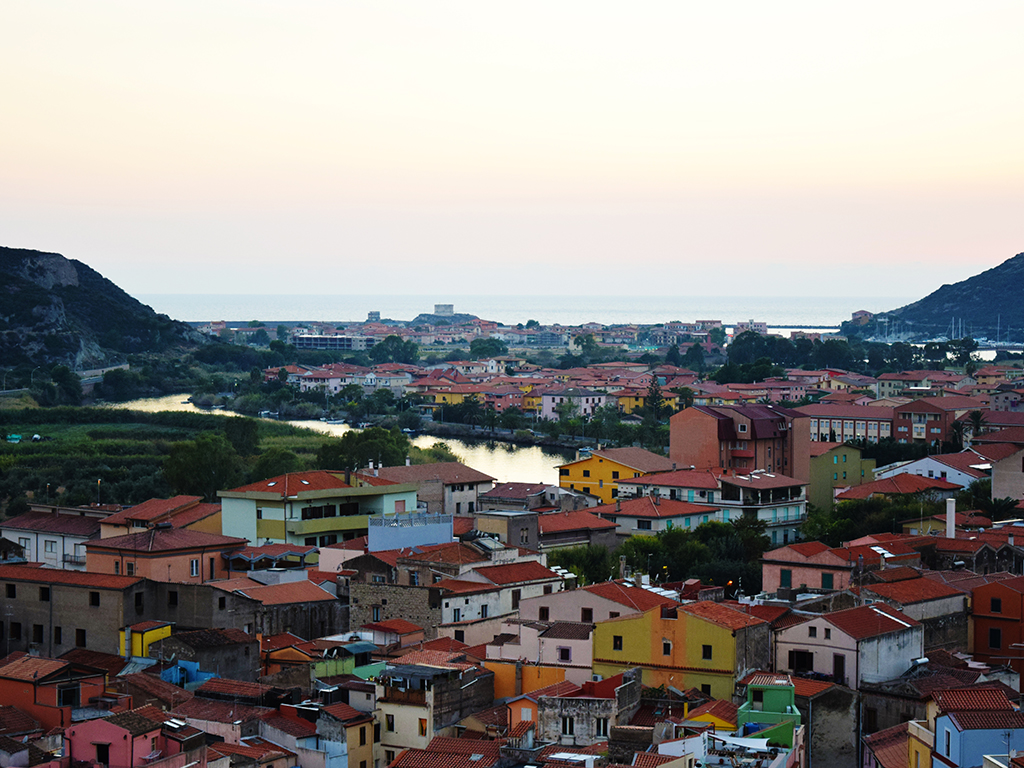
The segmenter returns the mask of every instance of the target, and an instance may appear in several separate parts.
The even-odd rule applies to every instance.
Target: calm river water
[[[467,442],[455,439],[434,437],[430,435],[419,435],[411,439],[412,444],[421,448],[427,448],[442,439],[467,465],[496,478],[498,482],[558,483],[558,472],[556,466],[572,458],[571,455],[534,446],[520,447],[502,443],[491,443],[484,441]],[[226,416],[236,416],[232,411],[200,409],[185,400],[186,395],[173,395],[111,404],[103,407],[124,408],[149,412],[168,411],[184,411],[219,414]],[[346,424],[328,424],[317,421],[288,421],[294,426],[332,435],[339,436],[352,429]]]

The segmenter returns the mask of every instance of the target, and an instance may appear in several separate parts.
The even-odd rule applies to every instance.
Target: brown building
[[[88,572],[147,577],[153,580],[181,583],[200,583],[229,577],[227,557],[243,549],[248,542],[244,539],[182,528],[158,527],[131,534],[90,541],[86,546]]]
[[[798,411],[769,405],[743,405],[739,406],[695,406],[683,410],[670,418],[670,459],[680,467],[691,466],[698,469],[719,468],[748,472],[757,469],[784,474],[806,483],[809,479],[809,435],[808,418]]]

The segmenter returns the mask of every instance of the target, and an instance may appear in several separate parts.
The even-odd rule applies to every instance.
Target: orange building
[[[44,731],[70,726],[72,722],[72,710],[89,705],[89,700],[104,695],[106,672],[101,669],[64,660],[21,654],[11,654],[0,669],[0,698],[5,704],[15,706],[39,722]]]
[[[137,533],[96,540],[87,543],[86,568],[87,572],[143,577],[162,582],[197,583],[229,578],[228,558],[248,544],[245,539],[187,529],[167,528],[153,528]]]

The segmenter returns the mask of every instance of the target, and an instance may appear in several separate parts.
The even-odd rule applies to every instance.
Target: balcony
[[[349,516],[339,516],[305,520],[293,519],[285,521],[287,532],[297,536],[327,533],[341,531],[366,529],[368,525],[368,517],[364,515],[351,515]]]
[[[385,688],[385,694],[379,701],[383,703],[402,704],[416,706],[426,706],[426,691],[417,689],[415,690],[403,690],[396,688]]]
[[[65,565],[76,566],[80,566],[84,567],[86,563],[86,556],[82,555],[78,555],[64,554],[62,560]]]

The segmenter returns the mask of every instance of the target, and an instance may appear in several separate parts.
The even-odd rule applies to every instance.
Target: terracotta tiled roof
[[[633,757],[632,768],[656,768],[664,763],[678,759],[673,756],[649,752],[636,752]],[[734,720],[729,722],[736,722]]]
[[[600,450],[592,452],[591,456],[606,459],[645,473],[670,471],[676,468],[674,464],[669,458],[651,452],[641,448],[631,447]],[[580,459],[576,461],[583,461],[588,459]]]
[[[917,621],[883,604],[871,604],[822,615],[823,618],[854,639],[859,640],[899,631],[903,631],[921,625]]]
[[[362,625],[362,629],[368,629],[372,631],[377,631],[390,632],[400,634],[408,634],[418,632],[422,632],[423,628],[407,620],[398,618],[375,622]]]
[[[553,697],[573,696],[579,693],[582,689],[577,685],[568,681],[562,681],[560,682],[527,692],[514,698],[528,697],[535,700],[540,697],[544,696]]]
[[[25,655],[5,663],[0,669],[0,677],[24,681],[29,681],[44,678],[54,673],[61,671],[70,666],[71,662],[42,657]]]
[[[565,531],[584,530],[613,530],[618,527],[616,523],[599,517],[590,510],[576,510],[572,511],[560,511],[542,514],[538,515],[538,526],[541,536]]]
[[[693,709],[689,713],[687,719],[696,719],[702,716],[713,716],[727,723],[734,725],[737,723],[737,715],[738,707],[731,702],[720,700],[713,700]]]
[[[547,580],[561,580],[561,576],[535,561],[524,562],[502,565],[475,567],[474,571],[494,584],[505,585]]]
[[[234,696],[241,698],[257,699],[265,696],[275,691],[274,687],[254,682],[215,677],[203,682],[196,690],[198,694],[212,694]]]
[[[449,652],[464,651],[470,647],[466,644],[452,638],[440,637],[423,643],[418,647],[422,650],[433,650]]]
[[[525,503],[529,497],[542,493],[551,486],[546,484],[513,482],[499,484],[487,492],[478,495],[481,501],[500,499],[516,500]]]
[[[7,528],[43,532],[87,538],[99,534],[101,518],[91,517],[74,514],[55,514],[46,512],[30,511],[4,521],[0,524],[0,528]]]
[[[110,589],[123,590],[142,581],[141,577],[118,576],[75,571],[35,567],[28,565],[0,565],[0,579],[32,582],[44,584],[49,583],[98,589]]]
[[[358,710],[345,703],[337,703],[328,706],[324,706],[322,710],[338,720],[348,724],[355,724],[364,720],[368,722],[373,720],[373,716],[369,713]]]
[[[465,580],[453,579],[443,579],[431,586],[454,593],[459,594],[469,594],[493,591],[500,589],[500,585]]]
[[[176,715],[183,717],[222,723],[233,723],[239,720],[245,722],[262,719],[273,714],[276,710],[266,707],[255,706],[233,702],[196,697],[177,706],[171,711]]]
[[[687,502],[663,498],[656,500],[653,496],[645,496],[624,500],[616,504],[609,504],[591,508],[588,512],[603,515],[650,518],[672,518],[693,515],[709,514],[714,508]]]
[[[419,483],[435,480],[441,480],[444,485],[471,483],[482,483],[493,482],[495,478],[472,468],[460,462],[442,462],[429,464],[401,466],[383,467],[377,470],[377,476],[398,483]]]
[[[892,727],[864,736],[864,743],[874,756],[880,768],[906,768],[908,761],[908,742],[909,738],[907,721]]]
[[[865,586],[863,589],[903,605],[907,605],[963,595],[960,591],[941,583],[919,577],[914,579]]]
[[[61,655],[60,660],[93,667],[105,670],[110,677],[116,676],[128,663],[124,657],[83,648],[75,648]]]
[[[807,698],[815,696],[835,686],[833,682],[826,682],[818,680],[813,680],[792,675],[786,675],[794,687],[795,696],[803,698]],[[774,673],[759,671],[747,675],[738,682],[742,685],[749,685],[756,676],[764,674],[777,677]]]
[[[677,605],[677,601],[671,599],[634,585],[625,581],[609,581],[581,588],[590,593],[633,609],[638,612],[644,612],[653,608],[663,606],[667,607]]]
[[[173,706],[189,700],[195,696],[192,692],[166,681],[155,675],[139,672],[120,677],[125,683],[141,690],[152,697]]]
[[[889,583],[920,578],[922,574],[913,567],[907,566],[898,566],[894,567],[871,571],[871,577],[881,582]]]
[[[143,552],[168,552],[185,549],[206,548],[240,548],[247,543],[247,539],[219,535],[196,530],[181,528],[152,528],[141,532],[91,541],[86,544],[87,550],[113,550]]]
[[[515,726],[511,730],[508,735],[508,739],[519,739],[526,735],[531,729],[536,729],[537,723],[533,720],[522,720]]]
[[[317,727],[314,723],[298,718],[279,716],[273,716],[263,719],[267,726],[274,728],[292,736],[302,738],[317,735]]]
[[[719,488],[718,475],[708,470],[695,470],[685,469],[681,470],[659,472],[639,478],[634,478],[618,481],[622,483],[628,483],[633,485],[687,488],[709,490],[715,490]]]
[[[1024,712],[1016,711],[955,711],[950,714],[950,718],[960,730],[985,730],[1000,731],[1024,729]]]
[[[451,652],[428,650],[415,650],[400,657],[397,663],[404,665],[410,665],[427,666],[452,669],[458,669],[465,666],[465,653],[457,651]]]
[[[13,735],[30,734],[41,730],[41,726],[37,721],[18,707],[10,705],[1,705],[0,710],[0,734]]]
[[[146,717],[134,712],[129,711],[112,715],[106,718],[104,722],[117,726],[127,731],[134,737],[143,735],[160,729],[161,725]]]
[[[932,697],[941,712],[966,710],[977,711],[1008,711],[1013,710],[1012,704],[1001,690],[986,688],[958,688],[950,690],[940,690],[933,692]]]
[[[292,497],[311,491],[341,490],[356,487],[359,481],[369,485],[388,485],[392,483],[382,478],[366,478],[359,475],[350,475],[351,479],[358,482],[346,483],[344,473],[321,470],[290,473],[231,489],[226,493],[259,493],[272,494],[281,498]],[[380,482],[371,482],[376,479]]]
[[[180,495],[167,499],[151,499],[113,514],[103,519],[103,524],[118,525],[126,525],[131,521],[153,521],[172,514],[177,511],[189,508],[196,505],[201,501],[201,497],[197,496]]]
[[[702,601],[683,605],[678,609],[689,614],[735,631],[743,628],[766,624],[764,620],[758,618],[718,603],[707,601]]]
[[[265,605],[274,605],[292,603],[322,602],[337,600],[336,596],[310,581],[295,581],[256,587],[251,587],[235,590],[248,597],[257,600]]]
[[[928,491],[948,491],[959,490],[962,486],[937,478],[926,478],[908,473],[902,473],[892,477],[879,480],[853,487],[846,491],[837,495],[836,500],[848,500],[865,499],[875,494],[886,495],[896,495],[913,494]]]

